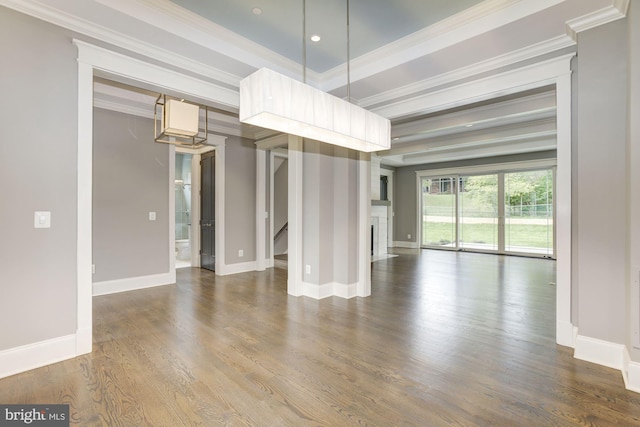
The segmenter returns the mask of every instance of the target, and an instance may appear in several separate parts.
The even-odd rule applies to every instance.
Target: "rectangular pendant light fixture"
[[[262,68],[240,81],[240,103],[239,116],[240,122],[299,136],[360,151],[371,152],[389,149],[391,144],[389,120],[351,103],[266,68]]]

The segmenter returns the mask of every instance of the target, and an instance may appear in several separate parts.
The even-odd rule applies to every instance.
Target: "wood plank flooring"
[[[372,263],[372,296],[368,298],[311,300],[286,295],[286,270],[278,269],[221,277],[200,269],[178,269],[178,284],[94,298],[94,353],[0,380],[0,403],[70,403],[72,425],[89,426],[450,426],[576,426],[640,425],[640,394],[626,391],[618,371],[573,359],[571,349],[555,345],[555,261],[440,251],[396,250],[400,256]]]

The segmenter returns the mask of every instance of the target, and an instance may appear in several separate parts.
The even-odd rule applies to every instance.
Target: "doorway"
[[[215,231],[216,227],[215,220],[215,151],[210,152],[203,154],[200,164],[201,164],[201,219],[200,223],[201,245],[200,253],[201,267],[215,272]]]
[[[192,173],[191,164],[193,155],[187,153],[175,152],[175,159],[174,199],[175,209],[175,267],[180,268],[191,267],[191,256],[192,238],[191,227],[193,215],[192,214],[192,184],[191,186]]]

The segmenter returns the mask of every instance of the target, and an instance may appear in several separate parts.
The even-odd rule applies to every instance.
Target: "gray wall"
[[[578,327],[581,335],[621,344],[626,342],[627,323],[626,319],[627,223],[627,29],[625,19],[580,33],[578,41],[578,71],[576,75],[578,87],[577,112],[577,207],[576,218],[578,249],[576,256],[578,268]]]
[[[232,264],[256,261],[256,149],[253,141],[244,138],[234,137],[228,137],[225,147],[225,169],[226,173],[225,184],[225,227],[226,241],[225,260],[226,264]],[[244,256],[239,258],[238,251],[244,250]]]
[[[305,140],[304,144],[303,189],[303,264],[311,267],[311,274],[303,274],[303,280],[308,283],[320,285],[330,283],[351,284],[357,282],[357,229],[358,222],[357,201],[357,173],[358,169],[356,152],[315,141]]]
[[[556,151],[546,151],[534,153],[465,160],[403,167],[397,168],[394,178],[394,208],[395,212],[394,223],[394,241],[409,242],[416,242],[418,231],[416,228],[417,220],[416,216],[417,210],[417,202],[416,171],[449,168],[458,168],[488,164],[493,164],[534,160],[541,159],[551,159],[556,157]],[[411,233],[411,238],[406,237]]]
[[[97,282],[165,273],[169,271],[169,213],[175,208],[169,205],[169,191],[175,191],[169,180],[169,145],[153,142],[153,120],[101,109],[94,108],[93,179],[93,263],[97,266],[92,281]],[[156,221],[149,221],[149,212],[156,212]]]
[[[1,188],[0,230],[3,240],[0,250],[2,277],[0,281],[0,350],[72,334],[76,331],[76,211],[77,177],[76,152],[77,130],[77,74],[76,51],[69,38],[53,26],[0,7],[0,50],[3,64],[0,68],[0,116],[2,120],[2,141],[0,145],[0,179],[3,184]],[[34,229],[34,211],[51,211],[51,229]]]

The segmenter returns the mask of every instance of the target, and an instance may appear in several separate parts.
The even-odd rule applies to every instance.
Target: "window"
[[[420,210],[421,246],[503,253],[514,253],[554,257],[555,230],[554,225],[554,169],[549,167],[544,169],[511,171],[488,173],[430,176],[418,176],[421,190]]]

